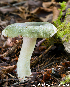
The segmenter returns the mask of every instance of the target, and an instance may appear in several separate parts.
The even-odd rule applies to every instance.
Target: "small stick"
[[[16,68],[16,65],[14,65],[12,66],[4,67],[4,69],[2,69],[3,73],[6,74],[12,71]]]
[[[10,74],[10,73],[6,73],[13,78],[17,78],[16,77]]]
[[[56,63],[60,61],[55,61],[51,63],[50,63],[47,65],[46,65],[39,70],[42,70],[54,64],[55,63]]]
[[[35,60],[31,63],[30,67],[35,66],[37,63],[43,56],[44,55],[54,46],[52,45],[46,50],[45,51],[45,52],[38,57],[39,58],[35,58],[37,59]]]
[[[41,68],[44,67],[44,66],[49,64],[52,59],[53,59],[55,55],[47,62],[47,60],[44,61],[47,63],[42,63],[40,66]]]
[[[38,42],[39,43],[35,45],[38,47],[47,39],[42,39],[42,40]]]
[[[13,45],[15,46],[11,48],[3,54],[3,57],[5,57],[12,53],[17,47],[17,43],[16,45]]]

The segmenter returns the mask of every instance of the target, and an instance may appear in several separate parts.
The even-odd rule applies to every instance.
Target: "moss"
[[[60,37],[61,39],[65,36],[63,35],[66,35],[65,41],[68,41],[70,37],[70,21],[67,25],[64,21],[62,24],[57,27],[58,31],[57,33],[57,37]]]
[[[66,15],[70,15],[70,8],[68,8],[66,14]]]
[[[65,84],[70,82],[70,75],[67,75],[64,79],[64,80],[59,83],[61,84]]]
[[[66,16],[65,19],[63,23],[57,27],[58,31],[57,33],[57,37],[60,37],[61,39],[66,35],[65,39],[64,40],[64,41],[68,41],[70,38],[70,8],[68,8],[66,12]]]
[[[56,38],[57,36],[57,38],[60,37],[62,39],[64,36],[64,41],[68,41],[70,38],[70,8],[67,9],[65,19],[63,23],[61,21],[63,12],[62,14],[63,9],[64,11],[66,7],[65,3],[67,2],[61,2],[63,3],[59,3],[61,4],[60,13],[60,14],[57,20],[55,21],[54,22],[55,27],[56,26],[58,30]]]
[[[55,22],[54,20],[54,25],[57,27],[58,26],[62,23],[61,20],[62,20],[63,10],[65,10],[66,6],[65,2],[66,3],[67,2],[62,1],[64,2],[60,3],[61,6],[59,10],[60,10],[59,16]]]

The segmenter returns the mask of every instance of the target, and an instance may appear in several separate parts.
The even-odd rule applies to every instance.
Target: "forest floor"
[[[66,80],[66,76],[69,76],[70,78],[70,57],[64,49],[64,47],[60,38],[59,38],[56,40],[54,35],[53,37],[48,39],[38,38],[37,39],[34,51],[31,58],[30,63],[30,64],[32,75],[26,79],[29,79],[23,82],[20,82],[17,75],[17,63],[19,56],[22,45],[22,40],[23,38],[21,36],[13,38],[4,37],[1,33],[4,28],[9,25],[15,23],[33,22],[49,22],[54,24],[53,22],[57,19],[60,14],[60,11],[58,10],[60,7],[60,3],[54,0],[39,0],[41,1],[35,0],[27,0],[29,1],[23,0],[0,0],[0,87],[70,87],[70,79],[68,79],[69,81]],[[64,10],[63,9],[62,21],[62,23],[65,17],[66,11],[67,8]],[[67,81],[63,84],[60,84],[61,82],[62,81]],[[66,8],[67,6],[68,8],[68,1],[66,1]]]

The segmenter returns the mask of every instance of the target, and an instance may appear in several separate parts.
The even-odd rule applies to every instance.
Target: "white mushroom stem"
[[[35,47],[36,42],[36,38],[33,38],[23,37],[23,42],[22,46],[18,60],[17,65],[17,72],[19,79],[22,79],[22,81],[26,80],[25,76],[30,76],[31,75],[30,62],[31,57]]]

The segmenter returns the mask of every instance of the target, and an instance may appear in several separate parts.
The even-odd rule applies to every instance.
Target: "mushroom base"
[[[17,65],[17,72],[19,79],[23,79],[20,81],[23,81],[27,79],[27,78],[24,77],[26,76],[30,76],[31,75],[30,62],[31,57],[35,47],[36,42],[36,38],[31,38],[25,37],[23,38],[23,42],[22,46],[18,60]]]

